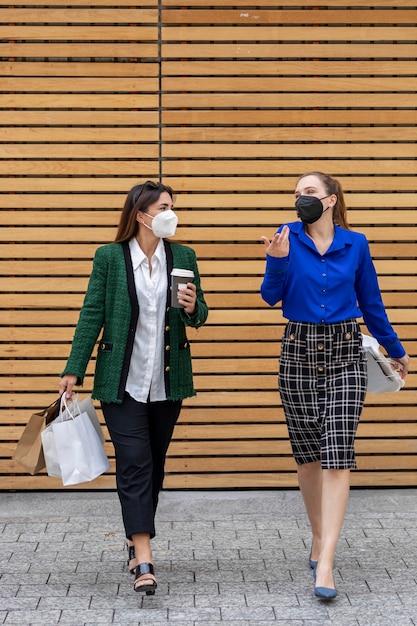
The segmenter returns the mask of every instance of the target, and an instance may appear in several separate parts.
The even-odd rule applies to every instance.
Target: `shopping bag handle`
[[[78,403],[78,393],[74,401],[71,401],[70,404],[73,412],[72,413],[67,402],[66,394],[65,392],[61,394],[60,407],[60,415],[66,410],[67,416],[65,421],[71,419],[73,420],[80,413]],[[78,406],[78,412],[76,411]]]

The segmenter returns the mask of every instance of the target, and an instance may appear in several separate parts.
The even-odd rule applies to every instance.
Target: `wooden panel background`
[[[297,175],[316,168],[337,175],[345,188],[352,227],[368,235],[389,315],[412,358],[417,352],[417,277],[415,201],[416,160],[417,10],[414,0],[358,0],[352,8],[345,0],[287,0],[281,5],[265,0],[256,5],[244,0],[237,7],[226,0],[175,2],[115,0],[23,0],[17,6],[0,0],[0,107],[1,145],[0,348],[0,472],[2,489],[60,489],[60,481],[41,475],[29,477],[10,457],[30,413],[54,400],[59,374],[67,356],[96,247],[112,239],[126,192],[136,182],[159,177],[178,191],[179,239],[196,248],[210,311],[208,325],[191,333],[197,397],[186,402],[170,448],[165,485],[169,488],[255,488],[296,486],[296,477],[277,389],[277,358],[284,321],[279,308],[270,309],[258,296],[265,263],[261,234],[271,235],[280,223],[294,219],[293,190]],[[415,486],[417,474],[417,376],[414,359],[406,388],[396,395],[368,396],[357,439],[358,470],[351,475],[354,486]],[[114,488],[113,449],[106,443],[113,469],[84,488]],[[91,390],[92,361],[81,396]]]

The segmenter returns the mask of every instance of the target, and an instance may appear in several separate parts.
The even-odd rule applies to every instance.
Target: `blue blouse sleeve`
[[[274,306],[278,302],[282,300],[284,286],[288,265],[289,256],[278,258],[267,255],[266,260],[266,268],[264,278],[260,289],[263,300],[267,302],[270,306]]]
[[[395,358],[400,358],[405,355],[405,351],[397,335],[390,324],[381,295],[377,275],[366,238],[364,236],[362,244],[359,265],[356,275],[355,288],[359,307],[362,313],[364,321],[370,332],[385,349],[390,357]]]

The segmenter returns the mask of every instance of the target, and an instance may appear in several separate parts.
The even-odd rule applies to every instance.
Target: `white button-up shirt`
[[[158,401],[166,400],[166,395],[164,381],[164,326],[167,288],[166,257],[163,239],[160,240],[151,261],[151,268],[147,257],[140,247],[136,238],[132,238],[129,243],[134,273],[135,286],[139,305],[139,316],[126,386],[126,390],[137,402]]]

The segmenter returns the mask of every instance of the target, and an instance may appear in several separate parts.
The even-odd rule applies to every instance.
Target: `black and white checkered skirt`
[[[298,465],[321,460],[323,469],[342,469],[355,468],[354,440],[367,389],[367,366],[362,344],[360,327],[356,320],[348,320],[337,324],[319,325],[311,323],[289,322],[285,329],[282,341],[279,371],[279,388],[294,456]]]

